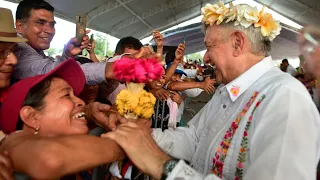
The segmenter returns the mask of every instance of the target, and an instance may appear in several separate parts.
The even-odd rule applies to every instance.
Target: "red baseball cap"
[[[25,99],[30,89],[44,80],[49,77],[59,77],[63,79],[68,82],[73,89],[76,96],[79,95],[83,88],[85,83],[85,77],[83,72],[80,66],[74,59],[70,58],[71,59],[66,60],[51,71],[46,74],[44,74],[24,79],[16,83],[11,87],[9,88],[7,96],[3,102],[0,111],[0,127],[4,133],[11,133],[16,131],[16,126],[19,118],[19,114],[22,107]]]

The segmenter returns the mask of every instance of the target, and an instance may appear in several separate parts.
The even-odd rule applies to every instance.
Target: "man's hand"
[[[182,98],[179,93],[178,93],[174,91],[170,91],[172,101],[176,102],[178,105],[179,107],[181,103],[182,102]]]
[[[216,81],[215,80],[210,78],[211,77],[208,77],[204,80],[206,81],[200,82],[202,83],[201,85],[201,89],[202,89],[208,93],[211,94],[209,93],[213,93],[215,92],[215,88],[214,85]]]
[[[15,179],[13,177],[13,164],[9,155],[7,151],[2,151],[4,152],[0,152],[0,180],[11,180]]]
[[[183,62],[183,59],[185,51],[185,45],[183,44],[179,44],[179,45],[176,50],[175,55],[175,60],[179,61],[180,63]]]
[[[74,38],[70,39],[68,43],[65,48],[65,52],[67,56],[72,57],[76,56],[77,55],[81,52],[82,52],[83,49],[87,48],[90,43],[89,37],[87,34],[83,39],[82,43],[81,41],[81,46],[79,47],[75,45],[77,41],[77,38]],[[86,34],[90,33],[90,30],[88,30],[87,29]]]
[[[95,122],[98,125],[104,128],[112,130],[115,130],[117,126],[118,125],[116,124],[128,122],[127,121],[125,118],[121,117],[119,113],[114,110],[111,110],[111,107],[108,105],[97,102],[93,102],[93,103],[88,104],[85,109],[86,117],[87,120]]]
[[[153,30],[153,38],[158,48],[159,47],[163,47],[164,43],[164,40],[162,35],[159,31],[155,30],[154,32]]]
[[[120,125],[116,131],[108,133],[102,135],[102,137],[111,139],[117,142],[124,150],[132,162],[143,172],[152,176],[157,179],[161,179],[161,174],[163,170],[163,166],[165,162],[171,159],[166,153],[161,150],[153,139],[150,133],[150,129],[146,126],[140,126],[138,121],[130,121],[130,122]]]
[[[165,101],[169,98],[170,98],[170,94],[169,91],[161,88],[162,89],[159,89],[155,90],[157,89],[152,89],[151,92],[158,100]]]
[[[88,44],[88,46],[86,48],[89,53],[94,53],[95,45],[95,41],[93,40],[91,44]]]

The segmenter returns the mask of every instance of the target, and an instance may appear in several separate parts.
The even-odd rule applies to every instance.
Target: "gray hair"
[[[225,23],[223,22],[218,26],[228,28],[232,28],[236,30],[238,30],[244,33],[251,44],[252,46],[252,53],[257,54],[261,54],[262,52],[265,56],[269,56],[271,49],[271,41],[267,38],[269,37],[264,37],[261,33],[261,29],[259,28],[255,28],[254,25],[252,25],[247,28],[243,27],[242,25],[234,26],[234,22]],[[209,27],[208,25],[204,25],[204,29],[206,33],[206,29]]]

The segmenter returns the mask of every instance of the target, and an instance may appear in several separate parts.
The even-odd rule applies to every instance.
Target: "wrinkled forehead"
[[[221,28],[217,27],[219,26],[214,25],[212,26],[207,27],[205,33],[204,44],[207,46],[211,45],[215,42],[216,42],[218,38],[221,34]]]

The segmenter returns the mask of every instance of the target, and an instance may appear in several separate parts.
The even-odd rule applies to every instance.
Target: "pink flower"
[[[248,135],[247,131],[244,131],[244,137],[247,137]]]
[[[253,116],[251,115],[250,114],[249,121],[252,121]]]
[[[157,80],[161,79],[163,74],[164,74],[164,70],[161,64],[155,59],[133,59],[125,57],[122,58],[122,59],[115,62],[113,68],[115,76],[118,80],[122,81],[140,83],[148,83],[149,80]]]
[[[240,162],[238,162],[237,167],[241,169],[243,168],[243,164]]]

